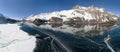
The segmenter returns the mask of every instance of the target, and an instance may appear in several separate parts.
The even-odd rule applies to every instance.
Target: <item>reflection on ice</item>
[[[114,45],[120,45],[119,43],[114,44],[112,43],[116,43],[111,40],[115,39],[114,41],[118,40],[117,43],[119,40],[114,38],[114,37],[118,38],[120,37],[119,35],[117,35],[113,35],[116,34],[112,31],[117,31],[117,33],[117,34],[119,34],[120,31],[118,31],[116,29],[112,29],[116,26],[114,25],[72,25],[62,24],[61,26],[57,25],[58,26],[52,26],[52,24],[42,24],[44,25],[36,26],[35,30],[36,29],[40,32],[44,33],[44,34],[49,36],[46,36],[50,38],[47,38],[49,39],[43,40],[47,37],[42,37],[42,39],[38,37],[37,40],[37,44],[35,50],[35,52],[50,52],[48,51],[53,52],[69,52],[67,51],[72,52],[81,52],[79,51],[86,52],[111,52],[111,49],[108,47],[111,47],[113,51],[116,50],[114,51],[119,51],[119,47]],[[105,39],[107,34],[108,35],[109,33],[111,37],[113,37],[109,42],[104,42],[104,37]],[[65,47],[63,50],[62,47]],[[72,36],[75,35],[77,36]],[[116,28],[118,29],[120,28]],[[39,50],[40,49],[42,50]]]
[[[111,28],[114,28],[114,26],[113,24],[112,26],[100,25],[82,25],[78,24],[80,25],[74,24],[76,25],[60,24],[43,24],[39,26],[35,26],[34,24],[28,23],[24,23],[20,25],[22,26],[17,26],[19,25],[15,24],[0,25],[0,52],[82,52],[111,52],[111,49],[112,48],[114,50],[112,51],[117,51],[119,52],[120,48],[120,42],[119,37],[120,27],[115,28],[115,29],[111,30]],[[108,39],[109,38],[108,33],[112,39]],[[104,41],[107,40],[107,39],[110,41]],[[110,49],[109,47],[111,47]]]
[[[101,35],[110,30],[110,29],[115,27],[115,25],[111,25],[109,26],[109,25],[100,25],[100,24],[96,24],[96,25],[90,25],[90,24],[86,25],[85,24],[72,24],[72,25],[71,24],[62,24],[60,25],[60,23],[57,24],[56,23],[51,23],[51,24],[44,24],[39,26],[39,28],[50,29],[55,31],[61,31],[61,32],[65,32],[65,33],[71,33],[75,35],[80,35],[80,34],[88,35],[88,36],[96,36],[96,35]],[[56,24],[56,25],[55,25]],[[54,25],[54,26],[53,26]],[[89,35],[88,34],[89,34]]]

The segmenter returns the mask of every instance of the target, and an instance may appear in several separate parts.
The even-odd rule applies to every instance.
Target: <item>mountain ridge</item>
[[[0,24],[2,24],[6,23],[6,17],[2,14],[0,14]]]
[[[119,16],[116,15],[111,13],[111,12],[106,11],[104,8],[98,8],[93,6],[85,7],[77,5],[76,6],[69,10],[55,11],[56,12],[47,13],[43,13],[36,15],[27,17],[27,20],[34,21],[36,19],[40,19],[47,20],[49,22],[67,22],[68,23],[72,21],[73,22],[89,23],[104,23],[117,20]]]
[[[20,20],[15,19],[7,17],[2,14],[0,14],[0,24],[13,23],[20,22]]]

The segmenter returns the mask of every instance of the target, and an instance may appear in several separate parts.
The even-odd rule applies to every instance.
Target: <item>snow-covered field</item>
[[[30,36],[25,32],[21,30],[20,31],[20,26],[16,24],[0,24],[0,52],[33,52],[34,48],[35,48],[35,44],[36,40],[34,37]]]

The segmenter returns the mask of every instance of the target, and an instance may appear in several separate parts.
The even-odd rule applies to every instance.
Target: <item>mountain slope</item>
[[[6,23],[6,17],[4,15],[0,14],[0,24]]]
[[[19,22],[22,20],[20,19],[14,19],[3,16],[5,15],[0,14],[0,24],[10,23],[14,23]]]
[[[78,22],[82,23],[80,22],[85,23],[101,23],[113,21],[117,20],[118,16],[107,11],[103,8],[99,8],[91,6],[87,7],[78,6],[78,5],[72,8],[73,9],[67,10],[57,11],[49,13],[42,13],[34,16],[30,16],[26,19],[32,21],[34,21],[36,19],[41,19],[48,20],[50,22],[72,22],[70,21],[74,22]]]

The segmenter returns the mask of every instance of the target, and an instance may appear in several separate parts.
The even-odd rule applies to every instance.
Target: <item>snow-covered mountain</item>
[[[82,23],[80,22],[85,23],[101,23],[113,21],[117,20],[118,16],[107,11],[103,8],[99,8],[91,6],[87,7],[79,6],[78,5],[72,8],[73,9],[67,10],[57,11],[49,13],[42,13],[34,16],[30,16],[26,19],[32,21],[34,21],[36,19],[41,19],[48,20],[50,22],[70,22],[70,21],[74,22],[78,22]]]

